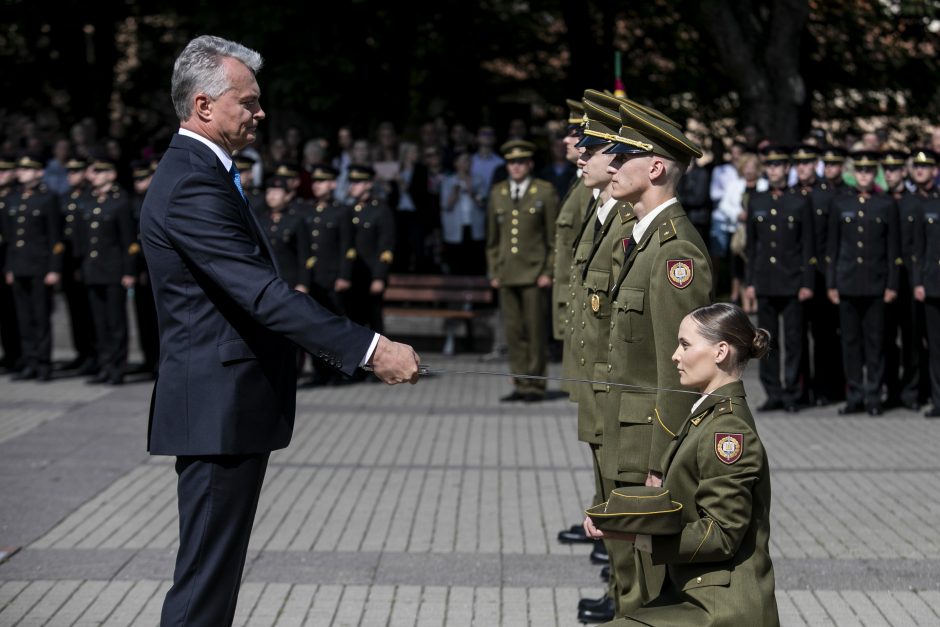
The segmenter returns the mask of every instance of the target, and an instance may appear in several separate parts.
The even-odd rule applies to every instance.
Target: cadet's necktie
[[[238,191],[243,199],[247,201],[246,197],[243,190],[240,178],[240,174],[233,161],[233,163],[229,171],[229,172]]]
[[[520,194],[519,193],[519,185],[514,183],[512,187],[511,198],[514,203],[518,202]]]

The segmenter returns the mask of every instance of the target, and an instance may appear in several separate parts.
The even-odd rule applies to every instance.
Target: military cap
[[[506,142],[500,147],[500,151],[503,157],[506,161],[521,159],[531,159],[535,152],[535,146],[531,142],[524,140],[511,140]]]
[[[682,527],[681,514],[682,504],[671,499],[669,490],[662,487],[642,486],[623,486],[611,491],[608,501],[588,509],[585,513],[591,518],[596,527],[604,531],[635,534],[660,535],[668,535],[679,533]]]
[[[611,108],[611,97],[594,90],[586,90],[582,101],[584,109],[584,125],[582,131],[582,138],[576,146],[587,148],[611,143],[616,135],[616,129],[619,128],[620,118],[618,109],[619,101],[612,99],[616,103],[615,108]]]
[[[882,157],[882,165],[886,167],[900,167],[905,165],[910,155],[906,150],[898,149],[890,149],[883,152]]]
[[[136,180],[142,180],[152,175],[153,171],[150,162],[143,160],[137,160],[131,163],[132,173],[132,177]]]
[[[13,170],[16,166],[16,161],[12,158],[5,156],[0,156],[0,171],[5,170]]]
[[[790,151],[784,147],[771,145],[760,150],[760,155],[762,162],[766,164],[770,163],[789,162],[790,158]]]
[[[67,159],[64,165],[67,171],[74,171],[83,170],[88,167],[88,162],[84,159],[80,157],[72,157]]]
[[[95,154],[89,165],[94,171],[112,171],[116,170],[116,161],[105,153]]]
[[[681,124],[673,120],[661,112],[651,107],[648,107],[626,97],[618,97],[606,90],[602,92],[589,89],[585,91],[585,98],[589,97],[596,102],[614,110],[619,112],[619,107],[624,104],[638,109],[655,118],[657,118],[674,126],[680,128]]]
[[[245,171],[251,169],[255,165],[256,161],[253,157],[248,155],[240,154],[234,157],[234,161],[236,168],[240,171]]]
[[[940,156],[934,151],[928,148],[923,147],[920,147],[912,149],[911,154],[912,163],[915,165],[919,165],[936,166],[940,160]]]
[[[833,146],[826,146],[822,151],[821,158],[824,163],[833,164],[840,164],[844,162],[847,154],[845,150],[839,147]]]
[[[790,159],[796,162],[803,161],[817,161],[819,157],[819,152],[817,147],[809,144],[803,144],[794,148],[790,155]]]
[[[375,170],[370,166],[365,165],[351,164],[348,169],[348,179],[350,182],[373,181],[375,174]]]
[[[289,189],[289,183],[290,177],[275,175],[269,175],[265,181],[265,189],[275,188],[284,189]]]
[[[299,170],[295,165],[287,163],[278,163],[271,175],[286,178],[295,178],[299,176]]]
[[[26,169],[43,169],[44,165],[39,156],[32,153],[22,153],[16,161],[16,167]]]
[[[310,172],[312,180],[317,181],[332,181],[337,179],[338,173],[336,169],[330,165],[326,164],[317,164],[312,166]]]
[[[648,107],[640,108],[623,103],[620,107],[621,126],[614,143],[606,152],[617,154],[638,154],[649,153],[672,159],[682,164],[688,164],[693,157],[701,157],[703,154],[699,146],[685,136],[678,126],[669,122],[661,115],[653,115]]]
[[[881,153],[869,150],[861,150],[850,153],[855,168],[877,168],[881,160]]]
[[[584,122],[583,118],[584,110],[583,104],[579,100],[571,99],[565,99],[569,110],[568,121],[569,128],[571,126],[581,126]]]

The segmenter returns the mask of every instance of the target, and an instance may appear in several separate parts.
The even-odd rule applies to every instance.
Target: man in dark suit
[[[295,411],[296,351],[299,347],[348,375],[361,365],[370,365],[379,378],[388,384],[417,381],[418,357],[409,346],[398,344],[331,313],[281,279],[268,242],[244,196],[231,154],[254,141],[258,123],[264,118],[255,75],[263,63],[258,53],[236,43],[208,35],[191,40],[174,64],[172,98],[181,126],[157,169],[142,208],[141,234],[150,272],[160,331],[160,367],[151,407],[148,447],[152,454],[177,456],[180,542],[173,584],[164,601],[161,625],[231,625],[251,529],[269,453],[289,444]]]

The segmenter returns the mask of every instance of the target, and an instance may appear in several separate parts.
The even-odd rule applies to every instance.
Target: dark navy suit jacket
[[[348,375],[356,369],[371,343],[374,333],[332,313],[279,278],[271,250],[253,214],[212,149],[191,138],[175,134],[153,178],[141,210],[141,238],[150,273],[160,332],[160,366],[152,401],[147,450],[161,455],[204,455],[261,453],[285,447],[290,442],[295,412],[296,378],[296,348],[301,348]]]

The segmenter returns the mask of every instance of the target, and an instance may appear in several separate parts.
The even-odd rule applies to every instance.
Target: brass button
[[[770,242],[770,247],[772,248],[776,248],[777,245],[776,242]]]
[[[514,254],[517,254],[518,252],[518,247],[514,246],[511,248],[511,252]]]
[[[864,204],[866,199],[865,198],[864,196],[860,196],[859,198],[859,202],[860,204]],[[861,216],[864,214],[860,211],[859,214]]]
[[[17,220],[18,223],[24,223],[25,221],[25,216],[19,216]]]
[[[511,211],[513,216],[517,216],[519,215],[519,211],[515,209]]]
[[[25,229],[21,228],[19,228],[18,230],[17,228],[16,235],[19,236],[24,235],[25,233]]]
[[[514,225],[518,225],[519,223],[518,219],[514,218],[512,220],[512,224]]]
[[[580,342],[580,346],[583,347],[584,347],[585,343],[584,344],[584,340],[581,340]]]
[[[771,264],[775,264],[776,262],[776,258],[773,256],[772,255],[769,259],[769,260]]]
[[[98,252],[93,250],[94,251],[91,251],[89,255],[91,258],[95,258],[98,256]]]
[[[312,231],[312,235],[314,236],[318,236],[319,234],[319,230],[316,229]]]
[[[857,257],[857,263],[862,264],[864,260],[863,259],[862,257]]]
[[[19,240],[16,242],[16,246],[18,247],[22,247],[25,245],[25,241],[21,240]]]
[[[864,228],[863,226],[859,226],[858,228],[858,232],[860,233],[864,232]]]
[[[518,234],[518,228],[515,228],[515,227],[511,229],[511,233],[514,235]]]
[[[702,577],[700,576],[696,578],[696,582],[698,583],[702,583]]]
[[[511,243],[514,244],[518,243],[518,238],[516,237],[512,237],[511,239]]]
[[[355,217],[352,219],[352,223],[354,224],[358,224],[360,221],[359,217]]]
[[[93,237],[90,239],[90,243],[95,244],[98,242],[98,237]]]
[[[93,209],[92,213],[95,215],[99,215],[101,212],[102,211],[100,207],[97,207]]]
[[[96,229],[98,228],[99,224],[97,221],[93,221],[90,226],[91,226],[92,229]]]
[[[857,244],[857,245],[859,248],[863,248],[864,247],[864,243],[862,241],[858,241]]]
[[[647,420],[649,424],[650,423],[652,422],[652,416],[648,416]]]
[[[612,368],[612,366],[613,365],[609,364],[607,366],[607,371],[610,372],[611,372]]]
[[[76,203],[69,203],[68,205],[68,209],[73,210],[77,207]]]
[[[816,214],[821,216],[823,213],[822,209],[817,209],[816,212]]]
[[[775,225],[771,225],[770,228],[771,231],[774,232],[777,230],[777,226]]]
[[[73,222],[74,220],[74,215],[67,215],[66,217],[66,221],[69,222]]]
[[[584,366],[585,364],[585,359],[583,358],[581,358],[580,363],[580,365]]]
[[[777,211],[775,208],[772,208],[770,212],[773,216],[777,215],[778,212]]]

